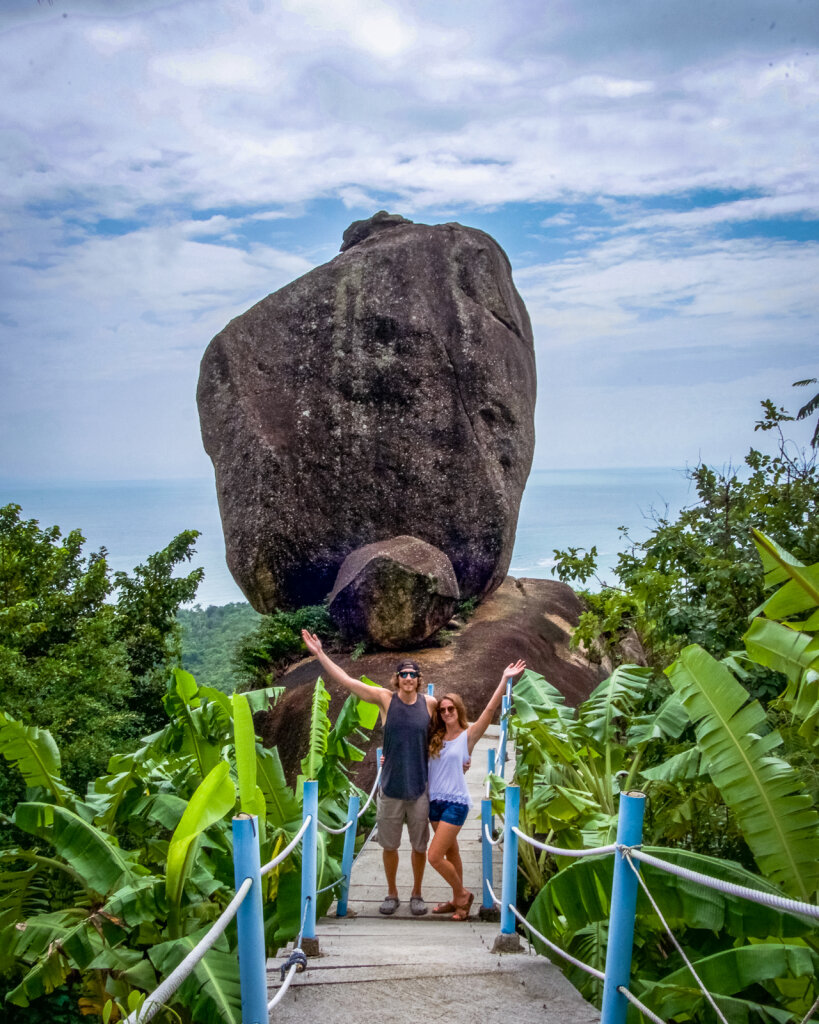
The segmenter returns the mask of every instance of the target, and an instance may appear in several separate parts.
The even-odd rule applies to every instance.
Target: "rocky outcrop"
[[[445,552],[453,566],[462,598],[489,594],[502,582],[510,562],[521,495],[529,472],[534,442],[535,364],[530,320],[512,281],[509,263],[501,248],[485,233],[455,224],[423,226],[383,212],[348,229],[342,254],[263,300],[227,326],[209,345],[202,361],[198,392],[203,441],[214,465],[229,568],[257,611],[319,602],[327,595],[346,556],[364,545],[399,535],[413,535]]]
[[[508,578],[475,612],[468,622],[457,625],[446,646],[430,646],[409,652],[379,652],[356,659],[334,654],[339,664],[354,677],[365,676],[387,686],[400,658],[406,653],[420,663],[426,680],[434,684],[436,696],[453,690],[463,696],[470,720],[475,720],[493,692],[506,665],[521,657],[561,692],[572,707],[583,701],[599,682],[611,675],[612,664],[594,664],[570,646],[571,635],[585,606],[569,586],[558,581]],[[320,671],[315,659],[305,659],[276,681],[285,685],[287,691],[274,708],[257,718],[256,727],[266,745],[277,745],[290,775],[294,778],[306,748],[312,688]],[[358,770],[358,783],[369,789],[375,773],[375,749],[380,743],[380,726],[375,727],[367,757]],[[336,716],[348,691],[329,682],[328,687],[333,696],[331,716]]]
[[[414,537],[398,537],[367,545],[350,554],[342,565],[329,599],[329,614],[344,637],[353,642],[367,639],[384,648],[393,649],[422,642],[447,623],[455,609],[459,591],[452,564],[442,551]]]

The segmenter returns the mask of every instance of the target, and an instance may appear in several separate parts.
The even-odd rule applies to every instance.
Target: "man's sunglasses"
[[[403,679],[415,679],[418,677],[418,673],[416,671],[406,670],[398,673],[399,677]]]

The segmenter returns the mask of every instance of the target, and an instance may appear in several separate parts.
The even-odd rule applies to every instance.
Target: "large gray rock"
[[[459,596],[459,589],[451,562],[442,551],[414,537],[403,536],[367,545],[351,553],[343,562],[329,599],[329,613],[335,625],[349,641],[368,639],[385,648],[393,649],[420,643],[446,624],[454,612]]]
[[[406,533],[444,550],[452,563],[463,598],[488,594],[502,582],[510,562],[520,499],[529,472],[534,442],[535,364],[530,320],[513,283],[507,256],[488,234],[456,224],[426,226],[383,214],[347,229],[344,253],[273,294],[233,321],[212,341],[202,360],[198,396],[203,442],[214,464],[229,567],[246,596],[259,612],[323,600],[347,554],[368,543]]]

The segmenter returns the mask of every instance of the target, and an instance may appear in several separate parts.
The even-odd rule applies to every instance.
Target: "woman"
[[[526,662],[519,660],[505,668],[499,684],[482,713],[472,725],[468,724],[464,703],[457,694],[449,693],[440,698],[434,715],[429,747],[429,782],[430,820],[434,833],[427,855],[429,863],[453,889],[452,901],[435,906],[433,913],[451,913],[454,921],[466,921],[475,895],[464,888],[462,866],[457,839],[458,834],[466,819],[471,804],[464,772],[476,744],[486,731],[507,687],[507,682],[524,672]]]

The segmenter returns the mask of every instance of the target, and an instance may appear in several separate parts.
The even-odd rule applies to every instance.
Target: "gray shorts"
[[[405,800],[384,796],[379,789],[377,800],[377,841],[384,850],[397,850],[400,846],[403,825],[406,821],[412,850],[425,853],[429,837],[429,800],[426,792],[414,800]]]

